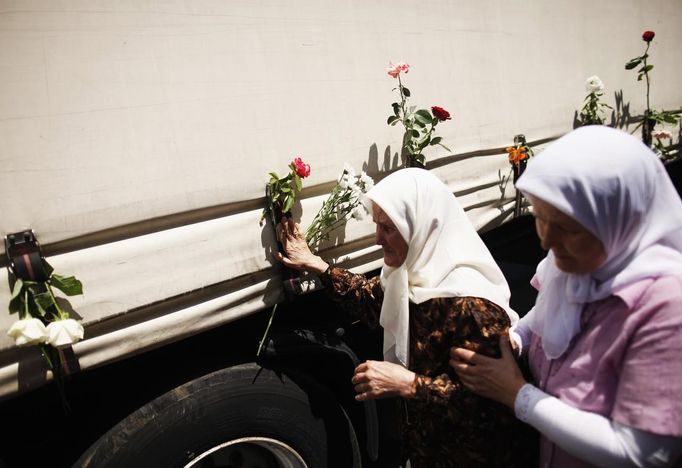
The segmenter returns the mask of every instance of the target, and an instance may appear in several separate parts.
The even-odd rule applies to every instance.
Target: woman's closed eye
[[[381,223],[376,223],[378,229],[384,233],[389,234],[396,232],[397,228]]]

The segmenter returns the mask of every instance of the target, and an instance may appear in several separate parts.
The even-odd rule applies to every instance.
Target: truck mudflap
[[[349,359],[355,369],[361,362],[355,352],[337,336],[309,330],[293,330],[288,333],[274,334],[269,338],[264,347],[262,356],[266,359],[273,360],[285,359],[294,357],[298,359],[306,355],[334,355]],[[379,445],[379,425],[376,405],[373,400],[367,400],[362,403],[365,417],[366,441],[366,451],[373,462],[378,459]],[[336,334],[342,336],[344,329],[338,329]]]

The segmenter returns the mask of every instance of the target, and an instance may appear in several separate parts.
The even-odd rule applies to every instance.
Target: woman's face
[[[564,272],[579,274],[591,273],[600,267],[606,259],[606,253],[601,241],[579,223],[550,204],[536,197],[528,196],[534,209],[536,228],[543,249],[552,251],[555,257],[557,267]]]
[[[384,256],[384,262],[387,266],[396,267],[402,265],[406,258],[408,249],[407,244],[391,220],[381,208],[376,203],[372,203],[373,219],[376,224],[376,243],[382,247]]]

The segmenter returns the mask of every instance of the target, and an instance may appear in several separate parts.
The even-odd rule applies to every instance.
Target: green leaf
[[[392,105],[395,117],[400,115],[400,109],[401,109],[399,104],[397,103],[392,103]]]
[[[637,79],[637,81],[641,81],[644,75],[642,74],[640,74]]]
[[[394,116],[392,116],[388,117],[387,122],[388,125],[394,125],[399,121],[399,117],[396,115]]]
[[[11,297],[8,305],[10,314],[19,312],[22,308],[22,297],[23,283],[21,279],[17,278],[13,287]]]
[[[420,134],[421,133],[417,130],[413,129],[411,131],[411,136],[414,138],[419,138]]]
[[[649,64],[650,65],[647,65],[638,70],[639,73],[646,73],[652,69],[654,68],[654,66]]]
[[[287,197],[284,203],[282,210],[283,213],[289,212],[291,209],[294,203],[294,198],[290,196],[288,197]]]
[[[41,261],[42,266],[48,278],[52,274],[54,270],[52,266],[43,258]]]
[[[440,144],[441,140],[442,142],[442,137],[441,137],[438,136],[431,139],[430,144],[431,146],[435,145]]]
[[[419,118],[416,118],[414,122],[415,125],[421,128],[426,128],[424,127],[428,124],[419,120]]]
[[[406,129],[406,130],[403,136],[402,142],[403,146],[405,146],[411,141],[410,130]]]
[[[14,314],[17,313],[23,309],[22,305],[22,301],[21,297],[17,297],[17,298],[12,299],[9,301],[8,308],[10,314]]]
[[[451,151],[450,148],[449,148],[441,143],[437,144],[445,149],[445,150],[450,151]]]
[[[425,165],[425,156],[421,154],[413,154],[411,156],[414,162],[416,162],[419,166],[424,167]]]
[[[83,291],[81,281],[73,276],[62,276],[57,274],[53,274],[49,281],[50,284],[61,291],[68,296],[80,295]]]
[[[405,97],[409,97],[410,95],[411,94],[409,89],[403,86],[402,88],[402,92]]]
[[[278,174],[274,172],[270,172],[269,174],[273,180],[274,179],[279,180],[279,178]]]
[[[633,69],[638,66],[641,62],[642,61],[641,58],[635,58],[637,59],[632,59],[630,62],[626,63],[625,68],[626,70],[630,70]]]
[[[657,115],[653,117],[660,122],[668,123],[671,124],[675,124],[678,122],[678,118],[674,115],[667,112],[662,112]]]
[[[34,292],[33,294],[29,294],[29,309],[33,309],[34,307],[31,307],[31,303],[35,304],[35,309],[37,309],[37,312],[43,317],[47,315],[50,309],[54,304],[52,298],[49,293],[45,292]]]
[[[421,122],[425,124],[431,124],[433,120],[433,118],[429,111],[423,109],[416,111],[415,116],[416,120]]]
[[[302,181],[299,175],[297,173],[294,177],[295,187],[296,185],[296,190],[300,192],[302,189]]]
[[[11,299],[18,297],[21,293],[24,285],[23,281],[19,278],[17,278],[14,284],[11,295]]]

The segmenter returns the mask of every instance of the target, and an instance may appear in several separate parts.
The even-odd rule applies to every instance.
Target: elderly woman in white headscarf
[[[540,290],[535,306],[512,331],[511,337],[517,351],[527,354],[535,385],[526,382],[516,366],[503,336],[502,359],[491,359],[464,349],[453,349],[451,363],[467,388],[514,408],[517,417],[537,428],[541,434],[540,466],[552,467],[657,467],[672,466],[682,451],[682,203],[658,158],[634,136],[598,125],[577,129],[553,143],[530,163],[517,186],[532,202],[538,235],[548,255],[539,265],[532,283]]]
[[[499,356],[498,338],[519,318],[508,306],[509,290],[503,275],[450,190],[434,175],[424,169],[404,169],[391,174],[376,185],[367,195],[376,225],[376,242],[383,248],[384,262],[380,277],[368,278],[328,264],[309,250],[293,221],[285,220],[278,226],[286,256],[277,256],[286,266],[318,273],[331,295],[343,308],[373,328],[380,324],[384,331],[384,361],[367,361],[358,366],[352,379],[359,400],[387,397],[404,398],[406,414],[401,425],[404,458],[409,458],[412,467],[526,467],[528,456],[532,457],[533,435],[529,427],[515,421],[511,411],[499,404],[482,398],[464,389],[448,364],[450,346],[459,346],[491,356]]]

